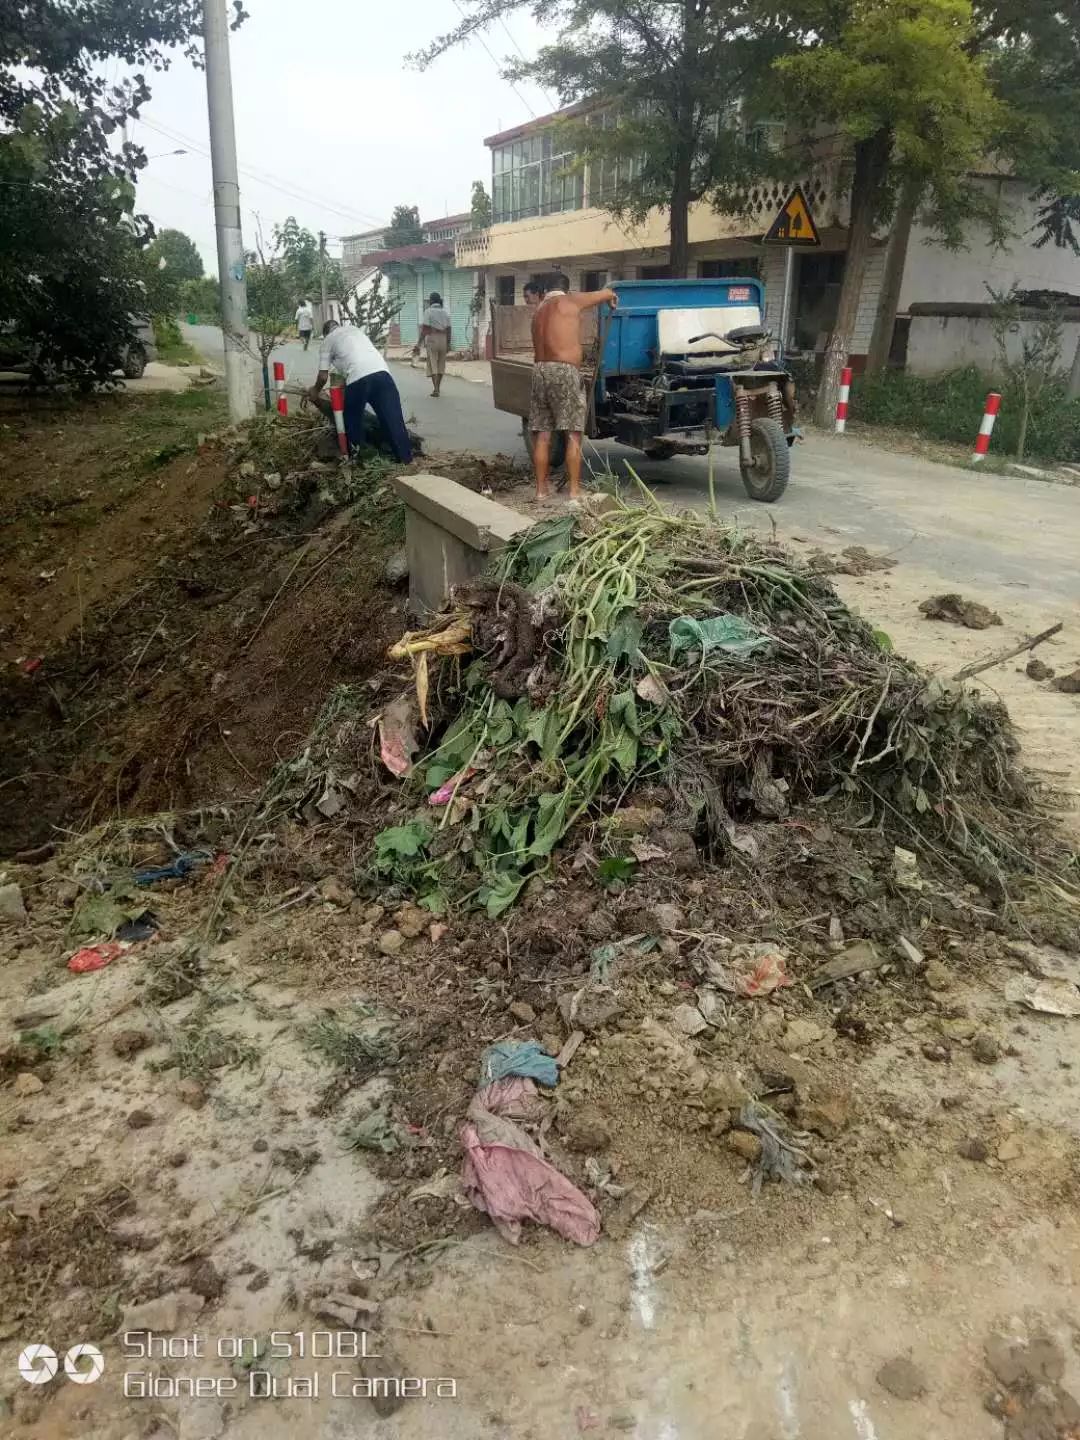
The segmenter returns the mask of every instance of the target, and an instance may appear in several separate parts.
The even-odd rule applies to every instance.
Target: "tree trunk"
[[[1080,398],[1080,336],[1079,334],[1071,367],[1067,390],[1067,396],[1070,400]]]
[[[833,422],[839,390],[841,372],[848,358],[882,185],[887,172],[891,141],[891,131],[884,129],[855,145],[849,236],[836,322],[828,343],[815,408],[815,422],[826,427]]]
[[[887,253],[872,337],[866,367],[866,374],[877,374],[887,369],[912,228],[923,186],[919,178],[912,176],[905,180],[898,203]]]
[[[688,243],[688,218],[690,186],[690,165],[688,155],[684,166],[681,156],[677,161],[676,173],[674,177],[670,205],[670,222],[669,259],[671,277],[677,279],[687,278],[689,265]]]

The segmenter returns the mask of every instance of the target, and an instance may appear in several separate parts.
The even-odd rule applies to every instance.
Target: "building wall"
[[[969,227],[967,248],[956,252],[946,251],[923,227],[914,227],[900,300],[901,313],[914,302],[946,301],[979,303],[988,301],[987,282],[996,290],[1007,289],[1014,282],[1022,289],[1045,289],[1080,294],[1080,258],[1050,245],[1037,249],[1032,242],[1037,206],[1030,200],[1030,187],[1017,180],[986,181],[983,188],[996,197],[1015,236],[1005,250],[994,250],[983,227]]]
[[[915,374],[932,375],[962,366],[974,365],[991,377],[1000,371],[1000,359],[990,319],[986,317],[926,316],[912,316],[907,349],[907,369]],[[1069,320],[1063,325],[1062,360],[1066,366],[1075,351],[1080,331],[1080,320]],[[1008,337],[1009,358],[1018,358],[1024,338],[1031,338],[1039,322],[1033,320],[1021,320],[1019,333]]]
[[[441,295],[451,317],[453,349],[465,349],[472,345],[474,325],[469,312],[476,281],[474,272],[457,269],[450,264],[439,265],[420,262],[416,265],[394,265],[389,280],[394,297],[402,302],[397,319],[396,342],[403,346],[412,346],[417,342],[422,315],[430,292],[435,291]]]

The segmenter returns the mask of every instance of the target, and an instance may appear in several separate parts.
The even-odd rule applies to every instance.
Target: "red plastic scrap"
[[[38,656],[25,659],[21,662],[20,669],[26,674],[31,674],[40,668],[43,663],[43,657]]]
[[[74,954],[68,962],[67,968],[74,973],[88,973],[104,968],[129,947],[122,942],[107,942],[84,948]]]

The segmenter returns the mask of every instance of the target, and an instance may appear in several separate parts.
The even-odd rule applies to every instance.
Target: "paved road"
[[[767,506],[751,503],[743,492],[734,449],[721,452],[714,463],[720,514],[754,528],[767,529],[775,522],[781,536],[798,536],[836,548],[849,543],[900,553],[905,564],[917,566],[952,589],[964,584],[1014,587],[1032,602],[1080,601],[1080,488],[980,473],[879,450],[856,439],[814,433],[794,449],[790,489],[779,504]],[[406,409],[431,447],[524,455],[517,419],[493,410],[490,388],[447,377],[440,400],[432,399],[422,370],[399,363],[392,367]],[[683,507],[707,506],[707,465],[700,457],[649,463],[639,453],[606,443],[589,446],[589,463],[596,469],[633,467],[664,501]],[[294,342],[280,348],[289,378],[308,384],[316,371],[317,353]],[[186,337],[212,361],[222,358],[221,331],[207,327],[185,327]]]

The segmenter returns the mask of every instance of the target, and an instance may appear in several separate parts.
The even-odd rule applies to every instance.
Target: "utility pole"
[[[227,388],[230,419],[233,423],[250,418],[254,413],[254,392],[248,356],[247,302],[244,253],[241,230],[234,118],[232,96],[226,0],[203,0],[203,24],[216,231]]]
[[[326,234],[320,229],[319,236],[319,266],[320,288],[320,306],[321,320],[324,325],[329,317],[327,313],[326,278]]]

